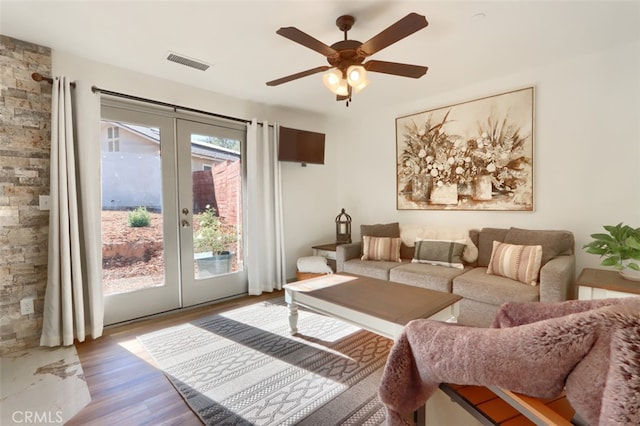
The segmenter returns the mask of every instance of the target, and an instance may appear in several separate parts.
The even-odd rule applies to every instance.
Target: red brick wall
[[[241,223],[241,176],[240,161],[226,161],[215,165],[212,171],[219,216],[227,223],[234,224]]]
[[[216,194],[213,177],[211,171],[194,171],[192,174],[193,196],[193,213],[197,214],[204,211],[207,205],[217,210],[218,208]]]
[[[194,215],[205,210],[207,205],[216,209],[218,216],[222,218],[225,223],[232,224],[241,223],[242,214],[241,209],[241,166],[240,161],[225,161],[214,165],[212,171],[192,171],[194,206]]]

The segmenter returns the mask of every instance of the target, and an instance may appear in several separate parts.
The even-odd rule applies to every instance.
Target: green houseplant
[[[194,242],[195,258],[198,265],[199,276],[207,276],[230,272],[231,267],[231,263],[234,253],[230,250],[237,241],[237,233],[233,226],[225,224],[216,213],[215,209],[208,207],[204,211],[195,216],[196,222],[194,232]]]
[[[605,224],[604,229],[609,233],[597,233],[591,234],[592,241],[583,246],[587,253],[599,255],[603,259],[600,265],[612,267],[619,271],[623,277],[634,280],[640,280],[640,228],[634,228],[630,226],[620,223],[614,226]]]

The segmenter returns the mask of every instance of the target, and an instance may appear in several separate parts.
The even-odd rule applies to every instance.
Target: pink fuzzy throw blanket
[[[387,424],[392,425],[413,425],[412,415],[436,390],[440,383],[487,386],[495,386],[535,397],[546,398],[556,397],[564,390],[569,401],[580,418],[592,425],[640,425],[640,297],[594,301],[571,301],[559,303],[509,303],[502,306],[491,328],[466,327],[430,320],[417,320],[410,322],[395,343],[390,353],[380,385],[379,395],[387,410]]]

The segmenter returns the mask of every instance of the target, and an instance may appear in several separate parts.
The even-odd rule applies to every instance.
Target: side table
[[[610,298],[640,296],[640,283],[622,278],[618,272],[613,270],[605,270],[601,269],[585,268],[580,274],[576,282],[578,289],[578,300],[588,300]]]
[[[336,271],[336,247],[340,244],[334,243],[330,243],[326,244],[317,245],[312,247],[314,257],[315,256],[321,256],[326,258],[328,264],[335,273]]]

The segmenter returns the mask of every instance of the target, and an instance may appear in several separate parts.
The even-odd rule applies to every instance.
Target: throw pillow
[[[395,222],[393,223],[381,224],[365,225],[361,225],[361,236],[364,240],[364,236],[375,237],[382,237],[395,238],[400,237],[400,229],[399,222]],[[364,247],[362,247],[361,255],[365,254],[364,253]]]
[[[535,286],[537,283],[542,257],[542,246],[538,245],[515,245],[494,241],[491,257],[487,270],[487,274],[497,275],[512,279],[530,285]]]
[[[465,240],[454,241],[444,240],[423,240],[419,239],[415,241],[413,263],[423,263],[463,269],[462,256],[464,250],[466,246]]]
[[[416,240],[435,240],[464,242],[466,245],[462,255],[462,259],[465,264],[472,264],[476,262],[478,257],[478,251],[477,244],[471,239],[472,230],[462,227],[456,226],[452,227],[428,225],[421,225],[409,224],[400,226],[400,236],[404,245],[413,247]],[[412,259],[413,255],[408,257],[404,255],[401,248],[402,259]],[[488,263],[489,254],[487,254],[487,261]]]
[[[401,241],[399,237],[395,238],[385,237],[377,237],[363,236],[363,254],[361,258],[363,260],[375,260],[400,262],[400,247]]]

